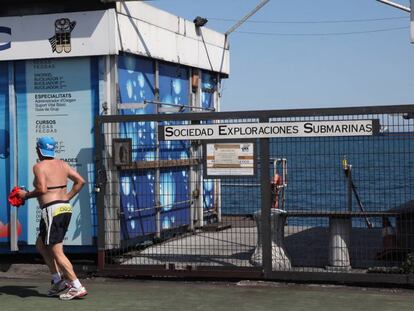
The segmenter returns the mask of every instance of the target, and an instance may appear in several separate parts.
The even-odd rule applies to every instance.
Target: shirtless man
[[[37,142],[36,150],[40,161],[33,166],[34,180],[33,184],[35,189],[31,191],[19,190],[18,196],[25,200],[36,197],[41,208],[42,216],[39,227],[40,232],[36,244],[37,249],[44,259],[52,274],[52,285],[48,293],[49,296],[58,296],[63,300],[69,300],[87,295],[87,291],[80,283],[73,269],[73,266],[64,253],[63,248],[63,241],[68,228],[72,213],[72,208],[69,202],[81,189],[86,181],[72,168],[65,162],[55,158],[55,149],[56,143],[54,139],[50,137],[41,137]],[[67,193],[67,184],[68,178],[74,182],[71,190]],[[70,282],[69,284],[61,277],[60,272],[62,272],[64,277]],[[62,292],[69,288],[66,294]]]

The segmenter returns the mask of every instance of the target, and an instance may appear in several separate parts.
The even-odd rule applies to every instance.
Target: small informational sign
[[[253,142],[234,142],[218,143],[207,143],[205,146],[206,172],[206,177],[210,178],[228,176],[253,176],[255,173],[255,151]]]
[[[261,138],[284,137],[311,137],[344,136],[371,136],[379,133],[379,120],[349,120],[327,121],[289,122],[261,123],[218,124],[188,125],[177,125],[161,126],[159,132],[159,140],[206,140],[229,139],[244,139]]]

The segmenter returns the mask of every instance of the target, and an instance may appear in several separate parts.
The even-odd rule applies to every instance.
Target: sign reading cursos
[[[159,135],[159,140],[199,140],[222,139],[268,138],[275,137],[307,137],[330,136],[361,136],[374,135],[379,133],[379,120],[347,120],[342,121],[318,121],[296,122],[260,123],[218,124],[194,125],[182,125],[160,126]]]

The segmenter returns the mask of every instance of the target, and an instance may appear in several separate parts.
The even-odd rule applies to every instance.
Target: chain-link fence
[[[112,116],[99,117],[96,121],[98,212],[100,269],[116,274],[205,276],[297,280],[317,280],[410,283],[408,271],[413,271],[414,237],[414,121],[414,107],[410,106],[271,111]],[[225,137],[215,137],[214,128],[221,134],[228,130]]]

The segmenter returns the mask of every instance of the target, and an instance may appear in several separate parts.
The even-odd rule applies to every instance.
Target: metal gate
[[[326,109],[110,116],[97,117],[95,124],[98,223],[99,267],[102,273],[113,275],[205,277],[315,281],[413,284],[414,258],[414,107],[410,105]],[[235,125],[241,127],[269,123],[271,135],[252,135],[229,139],[208,138],[208,133],[188,129]],[[165,135],[166,128],[186,130],[177,133],[193,134],[192,139],[170,140]],[[297,125],[305,126],[310,135],[298,135]],[[354,132],[358,127],[371,133],[358,135]]]

